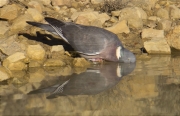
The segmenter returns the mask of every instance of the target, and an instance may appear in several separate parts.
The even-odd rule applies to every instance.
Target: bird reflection
[[[52,93],[46,98],[49,99],[55,98],[59,96],[78,95],[92,95],[97,94],[110,88],[114,86],[121,80],[123,76],[127,75],[133,71],[136,65],[135,63],[119,63],[110,62],[100,65],[93,65],[84,72],[79,74],[72,74],[66,81],[59,83],[58,82],[55,84],[51,86],[44,88],[36,90],[29,92],[29,94],[46,93]]]

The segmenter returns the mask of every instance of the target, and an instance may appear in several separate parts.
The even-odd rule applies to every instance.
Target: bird
[[[135,69],[136,65],[136,63],[122,63],[108,62],[101,65],[93,65],[86,70],[86,71],[79,74],[73,73],[73,74],[66,77],[66,78],[67,79],[56,77],[60,79],[64,79],[63,81],[61,80],[53,82],[53,85],[51,82],[51,85],[46,85],[46,87],[37,89],[29,92],[28,94],[48,93],[50,93],[50,95],[45,98],[50,99],[52,99],[61,96],[65,96],[84,95],[94,95],[107,90],[113,87],[119,83],[123,77],[129,74]],[[50,83],[49,80],[48,83]]]
[[[117,35],[105,29],[99,27],[82,25],[71,22],[64,22],[60,20],[53,18],[49,17],[45,17],[44,19],[49,24],[38,23],[40,22],[25,21],[29,24],[43,29],[61,37],[61,38],[73,47],[76,52],[80,54],[80,56],[94,62],[99,61],[104,61],[102,60],[116,62],[128,63],[132,63],[136,62],[136,58],[134,54],[130,51],[124,47]]]

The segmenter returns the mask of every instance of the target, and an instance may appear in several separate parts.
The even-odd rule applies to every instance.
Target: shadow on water
[[[4,83],[0,83],[0,95],[1,99],[0,106],[0,115],[6,116],[19,115],[25,116],[26,115],[45,115],[49,116],[60,115],[65,116],[63,115],[93,116],[116,115],[114,116],[144,115],[142,116],[151,115],[165,116],[163,115],[173,116],[180,115],[180,56],[173,57],[164,55],[164,56],[149,56],[143,59],[137,58],[136,66],[124,66],[121,64],[113,64],[95,65],[86,69],[66,67],[50,67],[30,68],[28,73],[21,71],[11,74],[15,78],[8,80],[8,84]],[[27,83],[21,83],[27,78]]]
[[[103,91],[105,91],[114,86],[121,80],[123,76],[127,75],[133,71],[136,65],[135,63],[130,63],[132,64],[126,63],[121,63],[123,64],[110,62],[102,65],[93,65],[84,72],[79,74],[73,74],[69,76],[68,75],[68,80],[65,80],[62,84],[62,80],[61,82],[57,82],[51,86],[45,88],[32,91],[28,94],[48,93],[51,93],[51,95],[46,98],[50,99],[55,98],[58,96],[78,95],[92,95],[97,94]]]

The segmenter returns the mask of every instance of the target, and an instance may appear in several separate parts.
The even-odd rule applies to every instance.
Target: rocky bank
[[[25,21],[33,21],[45,23],[44,17],[53,17],[68,22],[73,22],[79,24],[95,26],[104,28],[118,35],[119,39],[124,43],[124,47],[136,54],[141,54],[144,52],[150,54],[171,54],[171,47],[180,50],[180,3],[176,0],[105,0],[0,0],[0,61],[2,66],[0,68],[0,81],[6,80],[11,77],[13,71],[26,70],[30,67],[48,67],[57,66],[79,68],[86,68],[90,63],[83,58],[73,57],[78,55],[73,52],[71,48],[58,37],[48,32],[29,25]]]

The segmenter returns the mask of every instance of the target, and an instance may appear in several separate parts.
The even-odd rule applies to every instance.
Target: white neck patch
[[[116,56],[118,60],[121,56],[121,52],[120,54],[122,47],[120,46],[116,48]]]
[[[121,72],[121,68],[118,64],[118,68],[117,66],[116,72],[118,77],[122,77]]]

